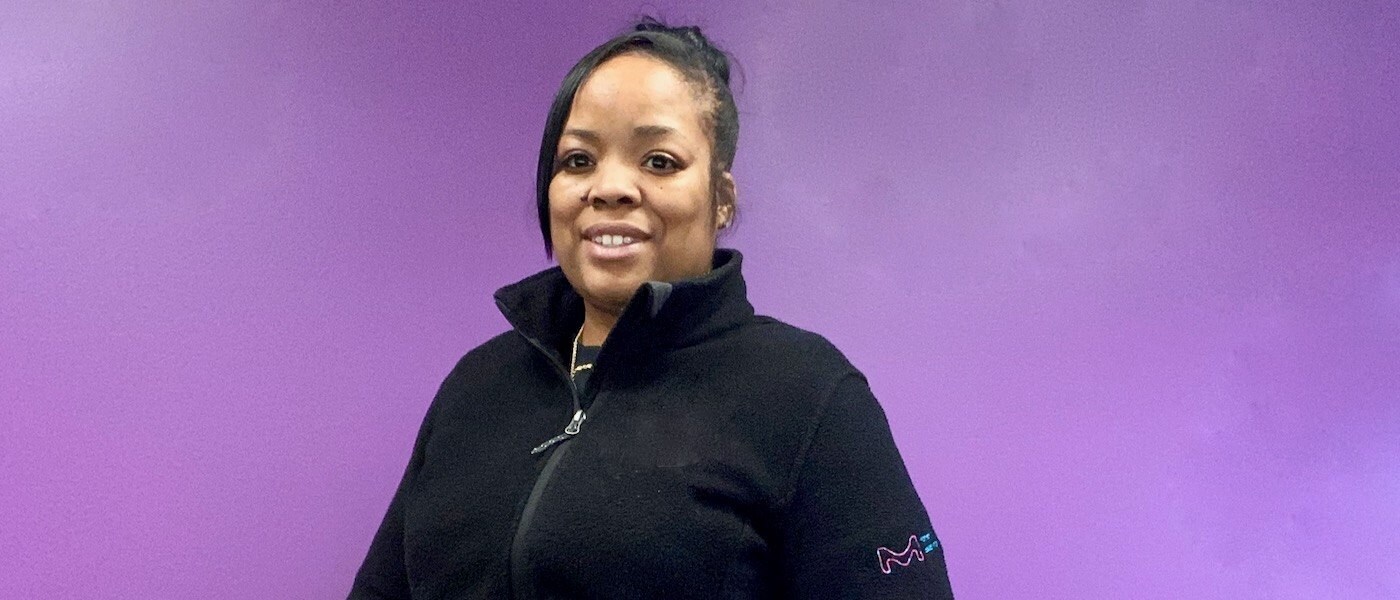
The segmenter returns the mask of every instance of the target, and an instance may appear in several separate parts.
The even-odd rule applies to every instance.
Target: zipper
[[[513,597],[524,599],[534,598],[533,584],[523,559],[524,545],[524,534],[531,525],[538,506],[538,500],[561,459],[571,446],[562,445],[549,455],[528,496],[511,545],[509,560]],[[580,410],[575,413],[575,422],[571,422],[569,427],[575,429],[572,434],[556,436],[541,446],[545,446],[572,438],[578,432],[577,423],[582,423],[584,411]],[[594,411],[601,405],[601,398],[595,398],[593,402]]]
[[[532,523],[538,500],[546,484],[568,447],[562,446],[550,455],[533,485],[522,512],[513,537],[508,560],[513,595],[518,598],[531,598],[533,585],[523,559],[524,543],[524,534]],[[565,379],[571,392],[573,415],[563,433],[552,437],[531,450],[532,455],[538,454],[553,446],[578,435],[582,424],[587,416],[581,407],[578,388],[563,366],[540,342],[529,336],[522,336],[553,364],[558,374]]]
[[[539,499],[547,481],[558,464],[560,459],[570,446],[561,447],[549,456],[528,497],[517,526],[510,550],[509,559],[509,568],[513,598],[529,599],[534,597],[534,584],[527,569],[523,558],[524,546],[524,533],[532,523]]]

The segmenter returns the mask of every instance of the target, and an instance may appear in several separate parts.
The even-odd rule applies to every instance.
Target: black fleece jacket
[[[652,282],[640,287],[602,347],[586,389],[576,390],[566,372],[569,346],[582,320],[582,302],[556,266],[496,292],[497,304],[514,328],[467,353],[445,380],[426,415],[407,468],[349,594],[351,599],[560,598],[952,598],[942,549],[893,440],[884,414],[861,373],[822,337],[756,314],[747,299],[738,251],[717,250],[712,273],[672,284]]]

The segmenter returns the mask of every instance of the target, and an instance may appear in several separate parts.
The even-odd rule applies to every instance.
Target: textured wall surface
[[[0,598],[342,598],[390,498],[431,395],[460,354],[506,327],[489,297],[494,288],[546,267],[532,213],[533,158],[549,97],[572,61],[642,11],[700,24],[741,60],[740,227],[725,243],[742,250],[757,309],[827,335],[868,374],[942,539],[959,598],[1395,598],[1400,590],[1400,84],[1400,12],[1394,2],[1066,1],[561,3],[379,2],[10,2],[0,3]]]

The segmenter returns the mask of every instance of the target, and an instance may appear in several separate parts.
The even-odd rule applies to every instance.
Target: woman
[[[649,19],[586,55],[565,78],[548,117],[538,168],[537,202],[544,243],[560,265],[497,291],[496,303],[514,328],[466,354],[443,383],[418,434],[409,465],[354,583],[350,598],[950,598],[942,550],[891,437],[883,412],[860,373],[823,338],[756,314],[746,299],[739,252],[716,248],[716,237],[735,218],[736,186],[730,172],[736,148],[737,112],[728,87],[728,60],[695,28],[670,28]]]

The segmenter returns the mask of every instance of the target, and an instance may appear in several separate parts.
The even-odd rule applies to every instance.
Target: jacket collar
[[[742,255],[737,250],[721,248],[714,252],[712,271],[704,275],[671,283],[650,281],[640,286],[620,316],[606,343],[608,354],[634,354],[690,345],[718,335],[743,323],[755,314],[746,296],[746,286],[741,273]],[[500,289],[494,294],[497,306],[514,329],[549,353],[562,360],[557,353],[572,342],[583,320],[583,301],[567,280],[559,267],[555,266]]]

